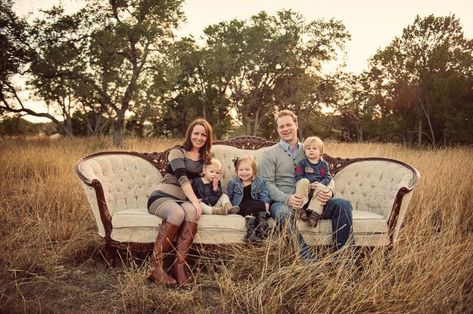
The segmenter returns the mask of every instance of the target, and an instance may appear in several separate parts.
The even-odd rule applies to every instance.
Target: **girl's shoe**
[[[223,207],[227,214],[237,214],[240,210],[239,206],[234,206],[230,203],[228,203],[224,204],[224,207]]]
[[[247,233],[247,237],[246,241],[251,244],[255,244],[261,241],[261,240],[258,236],[256,230],[256,218],[252,216],[249,216],[245,217],[246,221]]]

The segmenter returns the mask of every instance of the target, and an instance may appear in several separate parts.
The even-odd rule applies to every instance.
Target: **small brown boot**
[[[237,214],[240,210],[239,206],[234,206],[230,203],[226,203],[225,205],[224,203],[224,209],[227,213],[228,214]]]
[[[215,215],[227,215],[227,213],[223,207],[212,207],[212,214]]]
[[[299,215],[301,220],[305,222],[307,222],[309,218],[309,216],[306,209],[302,208],[298,209],[300,210]]]
[[[170,245],[176,234],[179,228],[179,226],[173,224],[163,220],[160,227],[154,247],[151,259],[151,272],[148,278],[148,280],[152,281],[158,284],[169,286],[174,286],[177,284],[176,280],[167,273],[164,269],[164,258],[169,249]]]
[[[308,221],[309,226],[313,228],[314,227],[316,227],[318,223],[322,216],[314,211],[313,210],[309,216]]]
[[[186,286],[190,285],[189,277],[186,272],[187,263],[186,262],[189,251],[193,242],[194,237],[197,232],[197,228],[198,224],[193,222],[184,221],[179,230],[177,243],[176,246],[176,259],[173,265],[172,269],[173,275],[177,282],[179,286]]]

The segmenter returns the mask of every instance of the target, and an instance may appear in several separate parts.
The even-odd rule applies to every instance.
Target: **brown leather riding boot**
[[[192,222],[184,221],[179,230],[178,238],[176,246],[176,259],[173,265],[172,270],[173,275],[177,282],[179,286],[186,286],[190,284],[188,276],[186,272],[186,262],[188,253],[193,242],[194,237],[197,231],[198,223]]]
[[[167,253],[176,234],[179,229],[179,226],[173,224],[163,220],[160,227],[155,243],[151,259],[151,272],[148,279],[158,284],[169,286],[173,286],[177,284],[176,280],[168,274],[164,269],[164,258],[166,253]]]

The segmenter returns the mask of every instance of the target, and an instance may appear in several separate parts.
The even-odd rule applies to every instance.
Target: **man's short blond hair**
[[[319,137],[315,136],[311,136],[311,137],[306,138],[303,143],[303,147],[304,151],[309,147],[314,145],[315,146],[318,148],[319,148],[321,154],[325,153],[324,152],[324,143]]]
[[[293,112],[290,110],[285,109],[287,110],[282,110],[277,112],[275,115],[275,122],[277,125],[277,120],[282,117],[287,116],[293,117],[292,118],[295,123],[297,123],[297,115]]]

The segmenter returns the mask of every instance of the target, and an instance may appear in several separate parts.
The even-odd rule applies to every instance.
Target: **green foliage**
[[[291,11],[280,11],[273,17],[263,11],[247,20],[233,20],[208,26],[204,31],[205,46],[199,47],[191,38],[185,38],[176,44],[170,63],[179,70],[174,77],[175,82],[172,88],[172,96],[165,102],[159,115],[161,120],[157,123],[161,129],[174,130],[182,129],[193,117],[202,116],[212,122],[219,138],[241,125],[239,133],[255,135],[265,135],[274,134],[271,128],[273,118],[271,114],[280,107],[292,107],[298,114],[320,112],[320,105],[326,95],[322,90],[325,80],[318,74],[322,63],[335,58],[349,36],[341,23],[333,21],[320,21],[306,22],[301,15]],[[181,119],[175,120],[178,115]]]
[[[387,48],[377,52],[370,61],[371,68],[369,74],[373,90],[369,97],[377,102],[384,120],[400,120],[394,125],[393,132],[406,141],[412,141],[412,133],[416,134],[418,144],[426,142],[435,146],[440,142],[445,144],[466,143],[465,139],[473,137],[471,122],[472,113],[473,45],[471,40],[465,38],[459,21],[454,15],[445,17],[435,17],[431,15],[425,18],[417,16],[413,24],[404,29],[401,37],[396,37]]]
[[[4,116],[0,121],[0,136],[33,136],[42,133],[46,135],[51,135],[58,132],[56,128],[53,123],[33,123],[26,120],[19,116],[14,117],[8,116]]]
[[[172,32],[184,18],[181,8],[183,0],[161,1],[106,1],[90,0],[84,8],[73,14],[65,14],[61,5],[45,11],[44,17],[29,23],[13,14],[11,1],[0,1],[0,110],[5,113],[28,114],[48,118],[66,135],[97,135],[113,132],[115,145],[120,145],[122,135],[182,137],[189,122],[198,117],[206,118],[213,125],[216,138],[248,134],[277,139],[272,113],[280,109],[292,109],[299,117],[300,138],[314,134],[346,141],[389,141],[437,145],[472,144],[473,133],[473,40],[465,38],[459,21],[455,16],[418,18],[386,47],[377,51],[371,59],[369,70],[359,76],[340,72],[330,76],[323,72],[324,63],[338,59],[350,37],[342,22],[332,20],[306,21],[301,14],[286,9],[271,16],[263,11],[246,20],[223,21],[206,27],[200,41],[190,38],[175,39]],[[48,113],[37,113],[22,102],[14,77],[19,75],[27,77],[26,87],[36,99],[46,102]]]

